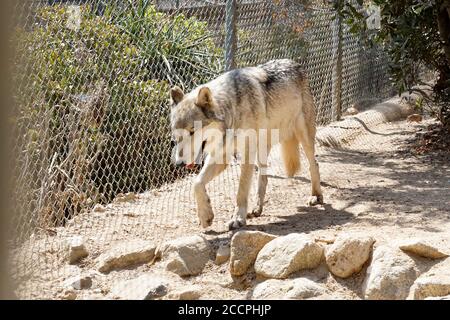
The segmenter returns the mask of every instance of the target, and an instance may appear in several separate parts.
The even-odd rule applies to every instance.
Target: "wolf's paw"
[[[263,208],[259,206],[255,206],[251,212],[249,216],[252,217],[260,217],[262,213],[263,209]]]
[[[244,227],[246,225],[246,221],[242,219],[238,218],[233,218],[235,219],[230,220],[228,224],[228,228],[231,232],[231,230],[235,230]]]
[[[308,205],[311,206],[313,206],[325,203],[323,201],[323,195],[319,195],[317,196],[311,196],[308,201]]]
[[[209,208],[205,210],[198,211],[199,224],[204,228],[210,227],[214,218],[214,214],[211,208]]]

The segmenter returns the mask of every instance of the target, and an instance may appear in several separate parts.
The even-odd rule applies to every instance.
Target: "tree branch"
[[[450,0],[445,0],[440,7],[437,19],[440,36],[443,43],[444,50],[447,61],[450,66]]]

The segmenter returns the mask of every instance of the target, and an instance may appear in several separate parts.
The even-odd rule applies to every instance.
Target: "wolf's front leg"
[[[241,227],[246,225],[247,212],[248,206],[248,200],[252,177],[254,169],[254,164],[241,164],[241,173],[237,197],[237,207],[235,213],[232,218],[228,225],[230,230],[237,229]]]
[[[211,204],[209,196],[207,195],[206,188],[207,183],[209,182],[226,168],[226,164],[220,164],[212,163],[211,159],[207,158],[205,164],[200,173],[196,179],[194,185],[194,195],[196,200],[197,206],[197,213],[201,226],[205,228],[211,225],[214,215]]]

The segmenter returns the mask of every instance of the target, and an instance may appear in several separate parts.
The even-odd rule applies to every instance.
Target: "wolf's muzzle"
[[[173,144],[172,149],[172,160],[176,167],[185,167],[189,169],[191,169],[195,167],[203,164],[204,154],[205,149],[206,145],[206,141],[203,141],[202,144],[201,149],[196,158],[194,162],[189,164],[187,163],[183,160],[174,160],[176,159],[175,155],[176,149],[176,143]]]

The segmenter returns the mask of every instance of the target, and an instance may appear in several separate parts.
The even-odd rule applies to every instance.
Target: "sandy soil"
[[[410,152],[413,135],[433,121],[427,120],[419,124],[403,121],[379,125],[359,136],[342,149],[319,148],[317,152],[326,204],[319,207],[307,207],[306,202],[310,191],[308,167],[303,159],[302,172],[292,179],[286,179],[277,157],[272,157],[266,207],[261,217],[248,220],[248,224],[245,229],[262,231],[278,235],[299,232],[309,233],[318,238],[331,241],[341,232],[360,232],[371,235],[377,240],[377,244],[415,236],[429,236],[445,242],[450,247],[450,158],[446,156],[435,158],[426,155],[416,156]],[[83,271],[95,269],[95,258],[116,242],[135,238],[151,240],[157,243],[185,235],[204,234],[216,248],[220,243],[228,243],[232,235],[225,227],[234,209],[233,204],[237,188],[238,166],[232,166],[208,186],[216,216],[213,225],[206,230],[202,230],[197,221],[191,187],[192,176],[161,188],[140,194],[131,202],[109,204],[105,212],[91,212],[79,215],[63,228],[58,228],[56,234],[37,234],[14,252],[16,277],[19,284],[17,295],[22,298],[60,298],[64,296],[63,281],[70,276]],[[138,276],[143,273],[163,274],[171,278],[173,287],[181,287],[196,284],[202,287],[203,299],[240,299],[249,297],[252,287],[259,281],[252,272],[241,278],[231,279],[226,265],[217,266],[211,261],[201,276],[183,278],[165,273],[160,264],[144,265],[127,270],[114,271],[106,275],[96,273],[92,289],[80,292],[77,298],[108,298],[109,288],[117,281]],[[325,285],[333,298],[361,299],[360,286],[364,277],[364,271],[348,280],[336,280],[322,266],[316,270],[294,275],[309,275]],[[82,235],[90,252],[89,257],[75,267],[63,262],[62,254],[66,238]]]

